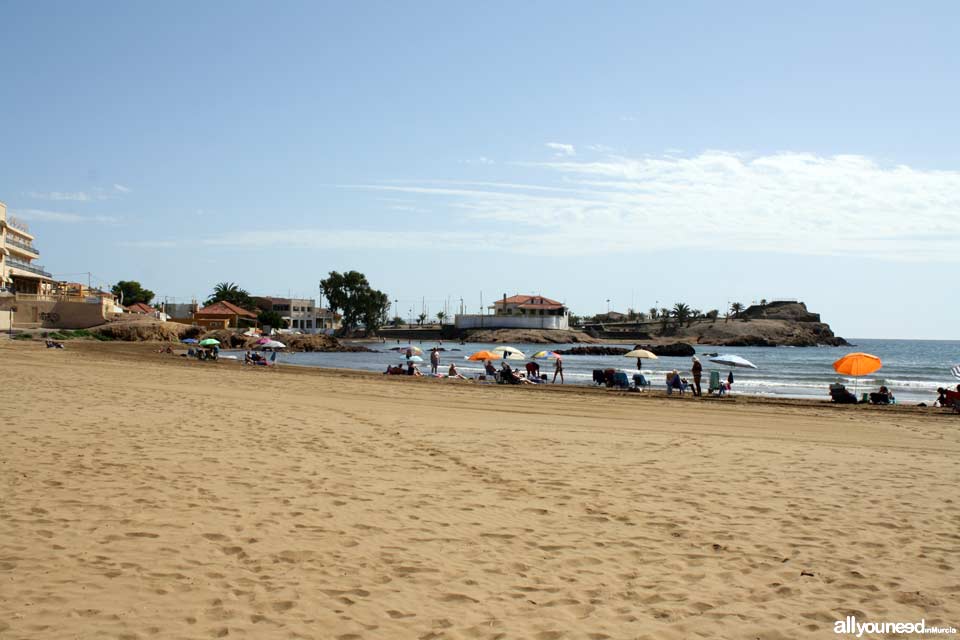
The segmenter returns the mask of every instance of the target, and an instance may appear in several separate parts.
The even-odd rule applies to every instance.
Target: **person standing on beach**
[[[698,397],[702,397],[701,388],[702,366],[699,360],[696,356],[692,357],[693,362],[691,370],[694,380],[694,395]]]
[[[431,353],[430,359],[431,361],[431,374],[437,374],[440,363],[440,357],[438,349],[434,348]]]
[[[563,368],[562,359],[558,356],[555,361],[555,370],[553,378],[552,383],[556,382],[557,375],[559,374],[561,380],[561,384],[564,384]]]

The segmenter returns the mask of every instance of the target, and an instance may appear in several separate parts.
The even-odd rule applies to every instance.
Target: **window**
[[[309,319],[305,321],[306,323],[306,327],[304,328],[311,329],[313,328],[313,321]]]

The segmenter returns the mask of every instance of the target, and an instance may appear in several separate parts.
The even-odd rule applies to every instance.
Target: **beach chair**
[[[633,374],[633,379],[635,388],[642,391],[646,387],[651,387],[651,382],[645,378],[643,374]]]
[[[708,394],[712,394],[715,392],[719,395],[724,395],[725,389],[720,380],[720,375],[719,371],[711,371],[709,375],[709,381]]]
[[[594,383],[598,385],[605,384],[605,380],[604,371],[601,369],[594,369],[592,373],[592,378]]]
[[[628,389],[630,386],[629,380],[625,372],[615,372],[613,376],[612,382],[615,387],[623,389]]]

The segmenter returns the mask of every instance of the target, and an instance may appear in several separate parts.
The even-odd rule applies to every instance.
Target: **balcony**
[[[28,243],[22,242],[18,240],[14,240],[9,235],[6,239],[6,246],[15,248],[20,250],[34,255],[39,256],[39,251],[35,247]]]
[[[52,279],[52,274],[44,270],[44,268],[40,265],[34,265],[9,256],[6,261],[8,267],[18,269],[32,273],[45,278]]]

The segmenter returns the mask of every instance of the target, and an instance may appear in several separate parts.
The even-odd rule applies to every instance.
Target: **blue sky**
[[[235,281],[256,294],[316,296],[318,280],[331,270],[360,269],[406,313],[425,298],[432,314],[463,299],[471,311],[505,293],[532,292],[564,300],[579,314],[658,306],[682,301],[704,310],[765,298],[802,298],[843,336],[959,339],[960,299],[951,292],[960,253],[960,132],[957,125],[960,6],[955,3],[619,3],[509,2],[467,3],[31,2],[0,3],[5,52],[0,64],[0,200],[35,230],[43,264],[57,276],[108,283],[129,278],[178,301],[205,296],[216,281]]]

